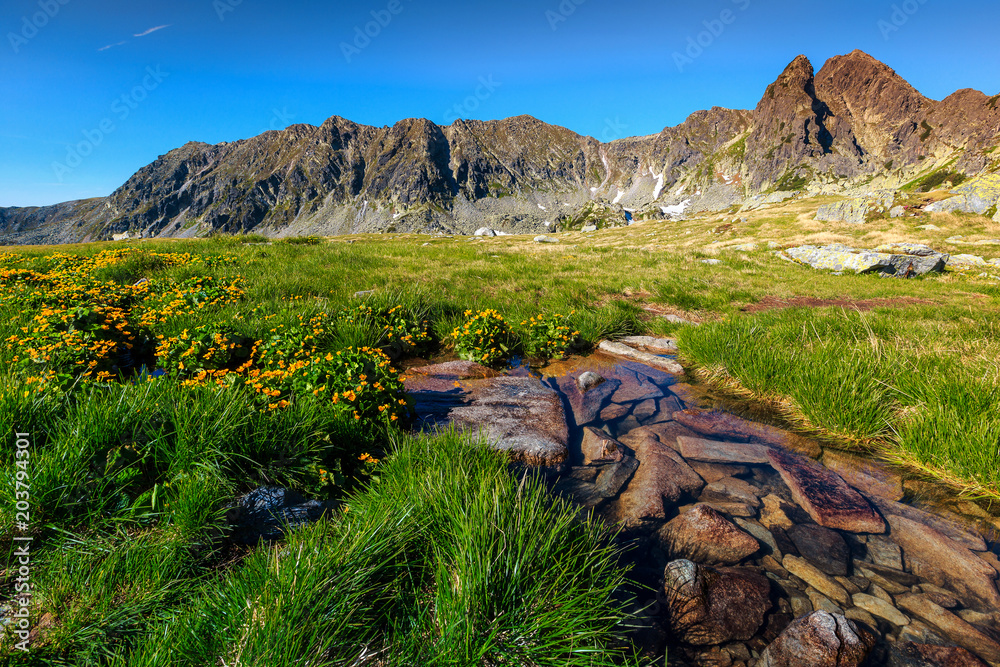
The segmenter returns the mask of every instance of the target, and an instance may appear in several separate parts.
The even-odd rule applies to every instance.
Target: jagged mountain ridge
[[[888,66],[860,51],[828,60],[817,74],[806,56],[798,56],[767,89],[754,111],[716,108],[693,113],[685,122],[654,135],[601,142],[525,115],[496,121],[461,120],[443,127],[424,119],[406,119],[386,128],[366,126],[335,116],[318,126],[295,125],[245,140],[215,145],[191,142],[141,169],[109,197],[40,208],[0,209],[0,242],[59,242],[100,239],[127,232],[137,236],[191,236],[214,232],[257,232],[274,235],[401,231],[470,233],[482,225],[511,232],[536,232],[566,225],[594,208],[611,224],[626,221],[625,209],[654,217],[665,206],[718,211],[775,188],[830,193],[871,181],[889,188],[943,166],[969,175],[1000,167],[993,150],[1000,135],[1000,100],[966,88],[939,102],[924,97]]]

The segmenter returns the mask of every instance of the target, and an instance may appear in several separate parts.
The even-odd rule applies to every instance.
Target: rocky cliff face
[[[693,113],[685,122],[654,135],[604,143],[526,116],[486,122],[460,120],[445,128],[423,119],[407,119],[389,128],[374,128],[334,116],[320,126],[296,125],[242,141],[212,145],[192,142],[163,156],[141,170],[107,198],[40,208],[0,209],[0,243],[63,242],[106,238],[126,232],[134,236],[194,236],[213,232],[255,232],[275,235],[397,231],[470,233],[483,225],[512,232],[545,231],[565,226],[594,210],[629,211],[652,217],[687,211],[721,210],[762,193],[785,190],[835,192],[878,179],[880,187],[893,187],[943,168],[969,175],[1000,170],[1000,98],[964,89],[939,102],[924,97],[886,65],[859,51],[830,59],[817,74],[804,55],[795,59],[766,91],[754,111],[715,108]]]

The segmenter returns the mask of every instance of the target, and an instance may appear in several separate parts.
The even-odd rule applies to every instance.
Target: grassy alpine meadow
[[[927,218],[844,225],[814,223],[800,201],[732,223],[725,218],[646,223],[589,234],[561,233],[557,244],[535,244],[528,237],[464,238],[394,235],[277,240],[237,237],[0,249],[0,538],[8,564],[18,523],[18,480],[30,483],[30,534],[34,599],[32,661],[56,665],[585,665],[630,664],[618,554],[606,530],[547,494],[540,479],[511,470],[501,457],[460,435],[408,436],[412,408],[401,381],[405,360],[459,356],[501,366],[514,354],[540,361],[586,351],[599,340],[646,332],[679,337],[682,359],[696,376],[780,408],[790,423],[846,446],[865,449],[974,497],[1000,499],[999,280],[972,272],[899,280],[818,272],[777,258],[765,245],[842,242],[865,248],[896,239],[925,242],[947,252],[969,252],[947,240],[960,234],[969,242],[999,236],[1000,227],[982,217],[934,216],[936,232],[917,229]],[[263,484],[287,487],[340,508],[276,544],[241,547],[228,538],[226,510],[236,497]],[[14,570],[0,574],[0,605],[14,597]],[[0,657],[12,663],[21,657],[7,634]],[[17,434],[28,434],[29,456],[17,455]],[[668,322],[663,313],[702,322],[700,327]],[[762,248],[744,253],[727,248],[750,241]],[[974,251],[988,259],[1000,250],[984,244]]]

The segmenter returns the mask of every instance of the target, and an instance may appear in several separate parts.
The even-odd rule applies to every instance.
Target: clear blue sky
[[[752,109],[767,86],[796,55],[805,53],[818,69],[827,58],[860,48],[889,64],[927,96],[938,99],[967,86],[992,94],[1000,92],[999,2],[991,1],[897,0],[811,3],[783,0],[711,0],[707,1],[515,0],[492,2],[409,0],[322,1],[196,0],[2,0],[0,18],[0,206],[38,205],[109,194],[141,166],[192,139],[212,143],[239,139],[295,123],[318,124],[333,114],[380,127],[408,117],[425,117],[444,125],[457,116],[490,120],[524,113],[602,139],[654,133],[681,122],[690,112],[715,105]],[[674,56],[706,30],[706,20],[719,35],[702,34],[703,53],[678,67]],[[376,37],[355,42],[356,30],[378,18],[387,24],[367,26]]]

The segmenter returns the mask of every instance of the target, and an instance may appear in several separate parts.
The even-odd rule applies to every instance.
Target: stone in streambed
[[[707,438],[721,440],[763,444],[791,449],[812,457],[820,456],[821,448],[811,440],[769,425],[749,421],[731,413],[716,410],[691,409],[679,411],[673,415],[675,420]]]
[[[952,641],[972,652],[989,663],[1000,663],[1000,644],[954,614],[934,603],[924,596],[912,594],[900,596],[897,601],[900,608],[931,625]]]
[[[899,500],[904,496],[902,477],[884,465],[872,460],[846,453],[832,450],[825,450],[822,459],[824,465],[838,474],[850,485],[868,495],[875,495],[892,501]]]
[[[908,617],[902,613],[888,602],[874,596],[863,593],[859,593],[852,596],[852,601],[855,606],[864,610],[876,617],[883,619],[896,626],[901,627],[906,625],[911,621]]]
[[[846,590],[834,579],[804,559],[790,554],[783,557],[782,566],[791,574],[798,577],[823,594],[843,606],[849,605],[851,600]]]
[[[689,465],[709,484],[718,481],[727,477],[739,477],[749,473],[749,469],[747,466],[711,463],[693,460],[689,460]]]
[[[779,637],[770,644],[761,655],[756,667],[858,667],[866,661],[878,639],[871,631],[840,615],[822,611],[816,611],[792,622]]]
[[[628,451],[626,447],[603,431],[594,427],[584,427],[583,437],[581,446],[584,459],[584,465],[589,465],[593,463],[619,462]]]
[[[587,371],[580,374],[576,379],[577,386],[583,393],[597,386],[606,381],[605,378],[594,372],[590,371]]]
[[[826,574],[833,576],[847,576],[851,552],[843,538],[835,531],[811,524],[799,524],[787,529],[786,533],[795,545],[801,555]]]
[[[676,560],[668,564],[664,573],[664,591],[667,601],[668,622],[675,635],[684,643],[703,646],[750,640],[763,624],[765,614],[771,608],[769,579],[754,570],[743,568],[714,568],[698,565],[688,560]]]
[[[656,440],[655,436],[647,435],[646,439],[626,438],[627,444],[635,450],[640,466],[618,501],[620,519],[627,524],[648,520],[665,520],[671,507],[685,494],[695,496],[705,484],[676,452]]]
[[[618,495],[623,487],[631,480],[639,465],[639,461],[631,456],[625,456],[615,463],[607,466],[600,473],[595,483],[597,493],[605,498],[612,498]]]
[[[717,511],[706,505],[700,504],[695,506],[689,511],[675,518],[662,527],[658,533],[659,540],[665,551],[675,558],[685,558],[703,563],[728,565],[735,564],[757,552],[760,546],[756,539],[732,523]]]
[[[576,379],[569,377],[558,378],[557,385],[560,391],[566,398],[569,405],[573,423],[580,428],[595,421],[611,395],[616,391],[621,384],[620,380],[610,379],[584,392],[579,389]]]
[[[922,644],[911,642],[903,642],[890,645],[886,667],[988,667],[988,665],[964,648],[952,646],[941,646],[930,644]]]
[[[886,529],[885,522],[860,493],[848,486],[840,476],[815,462],[779,449],[771,449],[767,451],[771,462],[791,491],[794,499],[821,526],[856,533],[884,533]]]
[[[702,461],[719,463],[754,464],[769,463],[768,447],[754,444],[729,442],[722,442],[683,436],[678,436],[677,441],[680,453],[686,458]]]
[[[661,369],[673,374],[681,375],[685,372],[680,364],[673,360],[637,350],[624,344],[605,340],[600,342],[599,349],[611,355],[622,357],[643,363],[658,369]]]
[[[717,480],[705,487],[700,498],[703,502],[713,502],[742,503],[755,508],[760,507],[761,503],[760,499],[761,491],[743,480],[736,478],[729,477]]]
[[[981,606],[987,609],[1000,609],[1000,597],[996,585],[997,571],[964,546],[945,536],[929,526],[904,517],[887,513],[886,517],[891,527],[891,537],[902,548],[905,563],[913,574],[934,584],[956,592],[967,606]]]
[[[677,341],[675,339],[659,338],[647,336],[630,336],[620,339],[620,342],[630,346],[646,350],[656,354],[672,354],[678,351]]]

